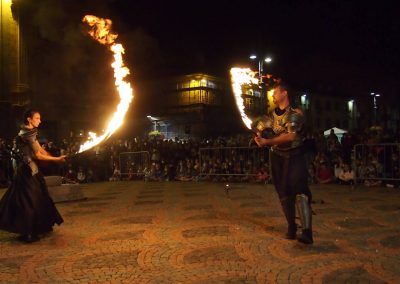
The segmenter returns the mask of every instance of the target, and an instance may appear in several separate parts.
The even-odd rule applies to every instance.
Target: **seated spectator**
[[[161,181],[162,173],[159,163],[152,163],[149,170],[146,172],[145,173],[145,181]]]
[[[182,181],[186,181],[187,179],[187,168],[183,160],[180,160],[178,164],[177,172],[175,178],[175,180]]]
[[[366,164],[363,160],[359,159],[355,161],[356,168],[356,172],[357,180],[362,183],[366,177],[367,175],[367,169]]]
[[[145,171],[147,171],[147,170],[146,166],[145,169],[142,169],[142,166],[139,165],[136,172],[137,178],[140,179],[140,180],[145,178]]]
[[[120,181],[121,179],[121,173],[119,169],[119,166],[116,164],[115,163],[113,173],[111,177],[110,176],[109,181]]]
[[[72,165],[70,164],[69,163],[67,171],[64,177],[67,182],[76,183],[77,181],[77,175],[75,171],[73,169]]]
[[[332,183],[333,181],[333,176],[331,170],[328,168],[326,163],[324,162],[323,162],[318,169],[316,178],[318,183],[321,184],[325,184]]]
[[[77,173],[77,181],[80,183],[85,183],[86,181],[86,175],[82,167],[79,167],[79,169]]]
[[[349,164],[344,164],[343,167],[343,171],[339,174],[338,178],[339,182],[339,184],[348,184],[346,185],[354,184],[354,173]]]
[[[154,180],[155,181],[162,181],[163,175],[163,170],[162,172],[160,163],[156,163],[154,169],[154,174],[153,172]]]
[[[364,185],[368,187],[372,187],[379,186],[382,184],[382,179],[381,181],[378,177],[377,170],[375,166],[375,163],[371,162],[369,162],[366,166],[366,177],[364,181]]]
[[[146,166],[143,170],[142,175],[144,177],[144,181],[150,181],[151,175],[151,170],[147,167]]]
[[[318,152],[314,159],[313,163],[314,163],[315,168],[318,168],[320,164],[325,163],[329,162],[328,161],[328,158],[327,158],[325,153],[321,152]]]
[[[255,178],[255,182],[260,183],[266,183],[268,182],[270,177],[268,173],[264,168],[260,168],[257,172]]]
[[[315,184],[316,182],[316,173],[315,168],[313,163],[310,163],[308,167],[308,183],[311,184]]]
[[[134,180],[135,176],[134,168],[131,166],[130,168],[129,166],[127,180],[129,181]]]
[[[339,177],[343,172],[344,165],[343,164],[341,161],[337,161],[336,163],[335,161],[334,168],[334,177],[335,181],[339,182]]]
[[[242,182],[248,182],[252,180],[253,169],[251,165],[250,165],[244,169],[244,173],[245,175],[240,177],[239,181]]]
[[[161,179],[164,181],[169,181],[169,165],[165,164],[163,169],[162,172]]]
[[[89,183],[90,183],[95,181],[94,174],[93,170],[90,168],[88,168],[86,176],[86,182]]]

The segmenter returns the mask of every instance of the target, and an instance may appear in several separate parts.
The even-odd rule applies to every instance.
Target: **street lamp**
[[[272,58],[270,57],[265,57],[264,59],[260,58],[259,59],[257,55],[254,54],[252,54],[248,57],[252,60],[254,60],[258,58],[258,71],[259,75],[260,85],[263,81],[262,77],[263,75],[263,65],[264,63],[268,63],[272,62]]]
[[[377,121],[377,107],[378,109],[377,103],[377,99],[375,98],[380,97],[380,94],[372,92],[371,91],[370,95],[373,96],[373,100],[374,116],[374,122],[376,125]]]
[[[157,126],[159,119],[150,115],[147,115],[147,118],[152,122],[153,126],[153,131],[156,131],[157,130]]]
[[[302,105],[306,106],[307,102],[307,94],[303,94],[302,96],[301,94],[301,105]]]
[[[352,100],[348,100],[347,104],[350,120],[350,127],[348,128],[352,129],[356,128],[357,120],[356,121],[357,110],[356,105],[354,99],[350,99]]]

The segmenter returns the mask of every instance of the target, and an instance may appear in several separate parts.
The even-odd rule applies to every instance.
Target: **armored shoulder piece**
[[[36,128],[32,129],[28,129],[24,127],[22,127],[16,138],[17,146],[18,150],[21,154],[23,158],[23,161],[28,164],[35,158],[35,154],[38,150],[39,145],[37,141],[37,130]]]
[[[26,128],[21,128],[20,133],[19,131],[18,136],[25,142],[27,142],[32,143],[36,141],[37,133],[37,128],[30,129]]]
[[[296,148],[302,145],[303,138],[301,134],[305,120],[303,113],[301,109],[295,109],[291,107],[288,107],[284,110],[280,110],[276,109],[273,113],[273,129],[275,134],[279,135],[287,133],[298,133],[293,141],[277,145],[272,148],[284,151]]]
[[[287,120],[286,124],[288,133],[293,133],[301,131],[304,124],[304,117],[303,113],[301,109],[294,109],[290,108],[288,113]]]

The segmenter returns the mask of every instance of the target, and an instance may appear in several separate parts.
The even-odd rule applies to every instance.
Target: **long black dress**
[[[37,141],[37,129],[32,129],[22,128],[17,137],[17,143],[20,154],[20,160],[14,180],[0,201],[0,229],[3,230],[24,235],[37,235],[51,231],[54,224],[60,225],[63,221],[50,196],[43,176],[38,169],[34,160],[34,152],[38,150],[39,145]]]

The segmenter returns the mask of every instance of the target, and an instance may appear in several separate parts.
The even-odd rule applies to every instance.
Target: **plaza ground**
[[[32,244],[25,244],[18,241],[15,234],[0,231],[0,283],[400,283],[400,188],[372,188],[331,185],[311,186],[314,197],[314,245],[305,245],[283,238],[286,229],[285,222],[272,185],[246,184],[230,184],[228,192],[224,183],[184,182],[137,182],[108,182],[83,185],[87,200],[59,203],[57,207],[66,221],[60,226],[56,226],[53,233]]]

